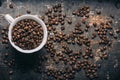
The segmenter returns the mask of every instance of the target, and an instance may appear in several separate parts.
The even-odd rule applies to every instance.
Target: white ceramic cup
[[[8,38],[11,45],[17,50],[23,53],[33,53],[39,50],[46,44],[47,38],[48,35],[46,26],[44,22],[39,18],[38,17],[37,15],[33,15],[27,14],[21,16],[14,19],[8,14],[7,15],[6,13],[5,18],[10,24],[8,34]],[[25,50],[15,45],[13,41],[12,43],[12,30],[16,23],[19,21],[23,20],[24,19],[30,19],[34,20],[40,24],[42,26],[44,35],[43,34],[43,39],[40,45],[34,49],[29,50]]]

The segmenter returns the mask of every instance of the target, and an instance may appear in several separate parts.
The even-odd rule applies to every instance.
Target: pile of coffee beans
[[[25,19],[20,21],[13,27],[12,32],[12,40],[14,43],[16,45],[21,48],[25,50],[28,50],[33,49],[37,47],[41,44],[43,37],[43,30],[40,24],[34,20],[30,19]]]

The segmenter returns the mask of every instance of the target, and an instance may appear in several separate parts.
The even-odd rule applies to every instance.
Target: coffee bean
[[[77,14],[76,11],[73,11],[72,14],[75,15]]]
[[[5,57],[8,57],[9,54],[7,53],[5,53]]]
[[[85,28],[85,31],[88,32],[88,28]]]
[[[1,34],[4,34],[5,32],[4,28],[1,32]]]
[[[9,6],[9,8],[13,9],[13,3],[10,3]]]
[[[62,20],[61,25],[64,25],[66,23],[63,21]]]
[[[98,68],[101,68],[101,64],[98,64]]]
[[[10,70],[9,73],[9,75],[12,75],[13,74],[13,70]]]
[[[99,16],[101,13],[101,11],[97,10],[96,12]]]
[[[111,13],[110,16],[110,17],[114,19],[114,17]]]
[[[29,14],[32,12],[29,10],[25,11]]]
[[[94,74],[93,72],[93,77],[96,78],[98,78],[98,74],[95,72]]]
[[[8,62],[7,64],[10,68],[12,66],[11,62]]]
[[[106,59],[108,58],[108,54],[106,52],[104,55],[103,53],[103,58]]]
[[[109,32],[109,33],[112,37],[113,33],[113,32]]]
[[[117,35],[113,34],[115,35],[113,35],[115,39],[117,39]]]
[[[70,24],[72,23],[72,19],[70,18],[69,17],[67,21],[69,25]]]
[[[120,31],[119,29],[116,29],[116,33],[119,33]]]
[[[58,11],[60,14],[62,12],[62,8],[59,8]]]
[[[9,80],[13,80],[13,79],[10,75]]]
[[[90,58],[86,55],[86,56],[83,57],[86,59]]]
[[[9,62],[6,60],[4,60],[4,63],[7,64]]]

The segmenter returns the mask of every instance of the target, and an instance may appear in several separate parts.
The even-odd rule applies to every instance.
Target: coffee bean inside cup
[[[18,45],[18,47],[23,49],[24,50],[29,50],[34,49],[40,45],[42,41],[43,37],[43,29],[41,25],[37,22],[35,20],[29,19],[24,19],[22,20],[15,24],[17,25],[13,26],[12,33],[12,40],[17,47]]]

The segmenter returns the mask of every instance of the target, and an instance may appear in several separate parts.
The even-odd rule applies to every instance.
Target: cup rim
[[[8,33],[8,37],[9,41],[14,48],[19,51],[23,53],[33,53],[41,49],[46,43],[48,34],[47,33],[47,28],[44,22],[39,18],[37,17],[39,16],[35,15],[34,15],[27,14],[23,15],[14,19],[14,21],[10,24]],[[14,42],[12,42],[12,30],[15,25],[18,21],[23,20],[24,19],[32,19],[39,23],[42,27],[43,29],[43,38],[41,44],[37,47],[33,49],[29,50],[25,50],[21,48],[14,44]]]

